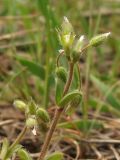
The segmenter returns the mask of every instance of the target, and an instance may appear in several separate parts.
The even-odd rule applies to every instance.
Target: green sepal
[[[32,115],[35,115],[36,114],[36,110],[37,106],[33,100],[31,99],[29,104],[28,105],[29,110],[28,113]]]

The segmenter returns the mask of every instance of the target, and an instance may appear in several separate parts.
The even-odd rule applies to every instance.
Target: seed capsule
[[[69,21],[67,17],[64,17],[62,25],[62,33],[65,35],[69,34],[73,32],[74,32],[73,26],[72,25]]]
[[[56,69],[56,73],[57,77],[65,83],[67,79],[67,73],[64,67],[59,67]]]
[[[37,123],[35,119],[30,117],[30,119],[29,117],[26,121],[26,126],[30,128],[34,127]]]
[[[34,101],[32,99],[28,105],[29,111],[28,111],[31,115],[35,115],[36,113],[36,109],[37,107]]]
[[[84,35],[80,36],[80,37],[76,42],[73,47],[73,52],[72,50],[71,59],[74,61],[72,62],[76,62],[79,61],[80,57],[80,53],[86,42],[85,39]]]
[[[25,111],[27,108],[27,106],[23,101],[19,100],[15,100],[13,104],[15,107],[22,111]]]
[[[111,33],[109,32],[107,33],[101,34],[92,38],[89,43],[90,46],[96,46],[100,44],[105,40],[106,40]]]
[[[50,121],[50,118],[48,112],[42,108],[39,108],[36,112],[36,114],[37,118],[46,123]]]
[[[85,43],[85,36],[83,35],[81,36],[80,37],[76,43],[74,47],[74,51],[79,52],[80,52]]]
[[[59,40],[65,52],[65,54],[68,59],[70,58],[70,51],[74,42],[75,36],[74,32],[73,27],[67,18],[68,17],[64,17],[64,19],[62,25],[61,30],[58,30],[58,34]]]

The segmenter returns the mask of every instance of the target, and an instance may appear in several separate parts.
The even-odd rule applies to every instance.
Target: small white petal
[[[65,15],[64,17],[64,21],[68,23],[69,21],[67,17]]]
[[[37,136],[35,135],[37,135],[35,127],[34,127],[32,131],[33,135]]]
[[[108,37],[111,33],[112,32],[108,32],[107,34],[106,32],[106,37]]]
[[[82,41],[86,38],[85,37],[83,34],[80,38],[80,41]]]
[[[69,43],[70,39],[70,35],[71,34],[67,35],[64,36],[66,44],[67,43]]]
[[[59,52],[60,53],[64,52],[64,50],[62,49],[60,49]]]

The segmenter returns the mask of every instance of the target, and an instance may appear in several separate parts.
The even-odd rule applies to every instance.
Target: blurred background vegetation
[[[92,134],[92,138],[106,138],[106,134],[110,138],[119,139],[119,121],[115,120],[120,116],[120,0],[0,0],[0,118],[2,121],[11,119],[24,120],[24,117],[21,118],[16,110],[14,109],[12,104],[15,99],[21,99],[27,101],[32,97],[37,103],[46,108],[47,108],[52,116],[54,112],[55,98],[55,76],[56,58],[59,52],[57,51],[62,48],[58,42],[56,30],[60,26],[64,16],[66,16],[73,25],[77,38],[85,34],[87,41],[95,35],[102,33],[111,32],[110,38],[102,45],[87,51],[81,58],[79,63],[81,74],[81,84],[83,95],[83,103],[77,109],[77,113],[68,118],[64,116],[62,123],[58,124],[58,128],[68,129],[65,133],[65,137],[70,138],[70,141],[64,140],[61,148],[64,148],[65,144],[69,142],[69,144],[73,143],[78,145],[82,136],[89,135],[89,131],[95,127],[96,131]],[[35,143],[28,143],[27,140],[22,144],[31,152],[39,152],[40,144],[38,138]],[[6,130],[1,129],[1,137],[8,137],[11,141],[11,133],[9,136],[9,131],[12,127],[8,125]],[[15,131],[13,123],[12,128],[14,129],[13,140],[16,135],[16,129],[18,133],[22,127],[17,128],[22,124],[17,123]],[[78,76],[74,72],[74,89],[78,82]],[[105,146],[98,144],[100,150],[104,152]],[[86,157],[90,157],[92,151],[88,149],[90,153],[86,152]],[[84,128],[84,119],[88,120],[87,126]],[[113,153],[110,149],[111,146],[108,146],[109,151],[108,156]],[[83,129],[87,129],[86,134],[82,133]],[[66,61],[64,60],[61,63],[66,66]],[[66,155],[70,153],[74,157],[71,149]],[[73,132],[69,131],[73,127],[74,128]],[[72,142],[69,135],[73,136]],[[95,118],[99,123],[95,123]],[[53,146],[55,151],[56,146]],[[101,133],[97,130],[100,129]],[[82,150],[84,147],[83,143]]]
[[[115,114],[119,114],[120,109],[120,105],[119,101],[120,97],[120,87],[118,87],[120,83],[120,18],[120,0],[69,0],[62,0],[58,1],[54,0],[1,0],[0,3],[0,105],[12,103],[14,99],[19,98],[27,100],[32,97],[39,103],[43,104],[46,107],[52,103],[54,98],[54,83],[53,76],[54,78],[55,59],[58,54],[58,51],[61,47],[58,42],[56,31],[56,28],[59,28],[64,16],[67,16],[70,21],[74,26],[77,36],[84,35],[89,39],[94,35],[106,32],[111,32],[112,34],[111,38],[103,45],[87,52],[80,60],[81,74],[83,90],[85,90],[87,95],[91,95],[87,98],[90,107],[96,108],[100,103],[104,107],[113,111],[114,110]],[[85,87],[85,86],[90,79],[89,87]]]

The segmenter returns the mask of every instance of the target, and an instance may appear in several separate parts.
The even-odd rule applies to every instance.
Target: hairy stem
[[[68,91],[72,81],[73,73],[74,64],[75,63],[71,62],[69,64],[69,76],[65,86],[64,88],[63,95],[64,97]]]
[[[56,128],[56,126],[59,120],[61,115],[64,110],[64,108],[57,108],[53,119],[50,127],[45,139],[45,141],[43,145],[42,149],[40,153],[40,155],[38,159],[39,160],[44,160],[44,158],[46,154],[50,144],[53,134]],[[70,87],[72,81],[73,73],[74,65],[71,61],[69,64],[69,75],[68,79],[64,88],[63,95],[63,97],[66,95]]]
[[[49,147],[50,142],[54,132],[56,128],[56,126],[60,117],[60,116],[62,112],[62,108],[61,111],[58,107],[58,110],[57,108],[52,122],[49,130],[46,136],[46,138],[41,151],[40,154],[40,156],[38,160],[43,160]]]

